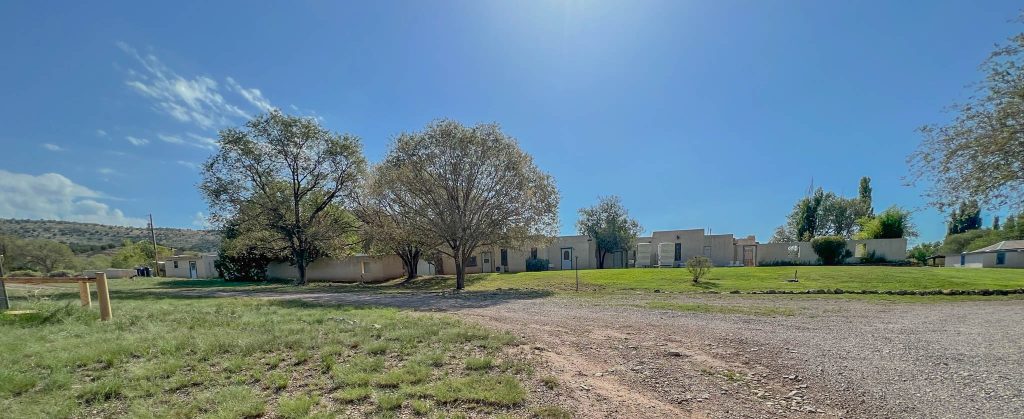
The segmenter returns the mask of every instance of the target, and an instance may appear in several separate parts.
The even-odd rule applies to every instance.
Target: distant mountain
[[[0,234],[23,238],[49,239],[67,244],[77,252],[87,252],[118,246],[126,239],[134,241],[151,239],[148,228],[119,226],[63,221],[39,220],[0,219]],[[170,228],[155,228],[157,244],[183,251],[214,252],[219,248],[221,237],[217,231]]]

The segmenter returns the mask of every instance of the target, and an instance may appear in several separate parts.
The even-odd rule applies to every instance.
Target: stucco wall
[[[307,267],[307,281],[348,282],[379,282],[399,278],[405,274],[404,265],[398,255],[372,256],[357,255],[338,259],[329,259],[325,258],[316,260]],[[271,263],[268,267],[267,273],[269,278],[294,280],[298,279],[298,271],[296,267],[286,263]]]
[[[765,264],[782,261],[796,261],[802,264],[813,264],[818,262],[818,257],[815,253],[810,242],[797,242],[793,243],[772,243],[758,244],[757,253],[758,264]],[[904,238],[893,239],[847,240],[847,248],[852,254],[856,252],[859,244],[865,244],[864,253],[875,251],[876,257],[882,257],[890,261],[900,261],[906,259],[906,253],[907,240]],[[799,257],[794,258],[789,255],[788,248],[795,245],[799,247]],[[859,257],[854,256],[845,260],[844,263],[859,263]]]

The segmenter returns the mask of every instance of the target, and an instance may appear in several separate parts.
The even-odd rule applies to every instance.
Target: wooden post
[[[84,307],[91,307],[91,299],[89,286],[88,282],[83,281],[79,283],[80,295],[81,305]]]
[[[96,286],[100,309],[100,316],[102,321],[108,321],[112,316],[109,293],[108,284],[105,272],[96,272]]]
[[[4,260],[4,255],[0,254],[0,310],[8,310],[10,307],[9,301],[4,281],[3,282],[4,272],[3,266]]]

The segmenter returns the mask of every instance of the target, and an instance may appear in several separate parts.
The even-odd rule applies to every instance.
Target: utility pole
[[[4,255],[0,254],[0,311],[9,309],[10,306],[8,297],[3,279],[4,275],[3,265],[4,259]]]
[[[149,214],[149,226],[151,235],[151,239],[154,253],[154,262],[153,267],[154,273],[158,266],[158,260],[157,247],[155,235],[155,231],[152,214]]]

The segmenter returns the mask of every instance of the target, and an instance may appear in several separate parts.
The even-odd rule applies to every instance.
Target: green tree
[[[872,200],[872,188],[870,184],[872,178],[865,176],[860,179],[859,188],[858,199],[862,207],[862,214],[856,218],[870,217],[874,217],[874,212]]]
[[[982,228],[982,220],[980,207],[976,201],[970,201],[959,204],[959,208],[952,210],[949,219],[947,235],[963,233],[967,231]]]
[[[847,255],[846,244],[846,239],[840,236],[822,236],[811,239],[811,246],[815,253],[822,261],[823,265],[836,265],[842,263]]]
[[[321,127],[314,119],[285,115],[275,110],[250,120],[243,128],[226,129],[220,132],[219,149],[203,166],[203,179],[200,188],[211,209],[211,222],[222,226],[229,220],[238,220],[239,238],[249,243],[261,242],[263,246],[287,252],[289,261],[298,268],[298,285],[306,285],[306,269],[317,257],[326,254],[339,256],[350,252],[357,240],[355,235],[360,226],[349,210],[354,206],[358,185],[365,173],[366,164],[358,137],[333,133]]]
[[[924,138],[918,148],[908,159],[912,174],[910,183],[925,182],[931,185],[925,196],[941,211],[964,202],[980,201],[990,208],[1009,207],[1021,207],[1024,202],[1024,111],[1024,57],[1024,32],[1010,38],[1007,43],[997,47],[981,65],[985,78],[975,86],[977,93],[966,102],[956,106],[955,116],[948,123],[927,125],[919,129]]]
[[[897,206],[892,206],[884,211],[874,218],[864,218],[861,222],[860,231],[857,235],[857,239],[879,239],[896,238],[917,237],[916,227],[911,220],[911,212],[903,209]]]
[[[938,252],[943,242],[923,242],[917,244],[908,251],[908,258],[912,259],[923,265],[926,264],[929,258]]]
[[[25,266],[43,273],[53,272],[59,269],[71,266],[74,262],[74,255],[69,246],[58,242],[42,239],[31,239],[18,242],[19,249],[15,252],[20,258],[22,262]]]
[[[610,253],[630,249],[635,243],[637,238],[643,231],[641,226],[637,220],[629,216],[628,211],[623,205],[620,197],[614,195],[605,197],[598,197],[598,203],[591,207],[582,208],[578,210],[579,216],[577,223],[577,230],[579,234],[589,236],[595,244],[595,255],[597,259],[599,269],[603,269],[606,256]]]
[[[557,233],[558,192],[551,177],[536,166],[531,157],[520,149],[515,139],[505,135],[496,124],[484,124],[468,127],[451,120],[438,120],[428,125],[424,131],[399,134],[377,173],[380,181],[388,185],[383,198],[410,229],[421,232],[432,241],[440,243],[438,250],[454,259],[456,271],[456,289],[463,289],[465,285],[465,262],[480,246],[493,245],[521,247]]]
[[[430,260],[436,259],[436,249],[440,245],[435,235],[427,234],[414,227],[413,221],[404,218],[413,211],[404,211],[399,200],[390,199],[399,191],[393,190],[394,185],[387,181],[389,174],[385,172],[392,168],[385,166],[377,166],[372,170],[364,189],[355,213],[363,224],[361,236],[364,241],[364,247],[369,253],[378,255],[391,254],[397,255],[404,263],[406,276],[404,283],[417,278],[419,261],[423,258]]]

